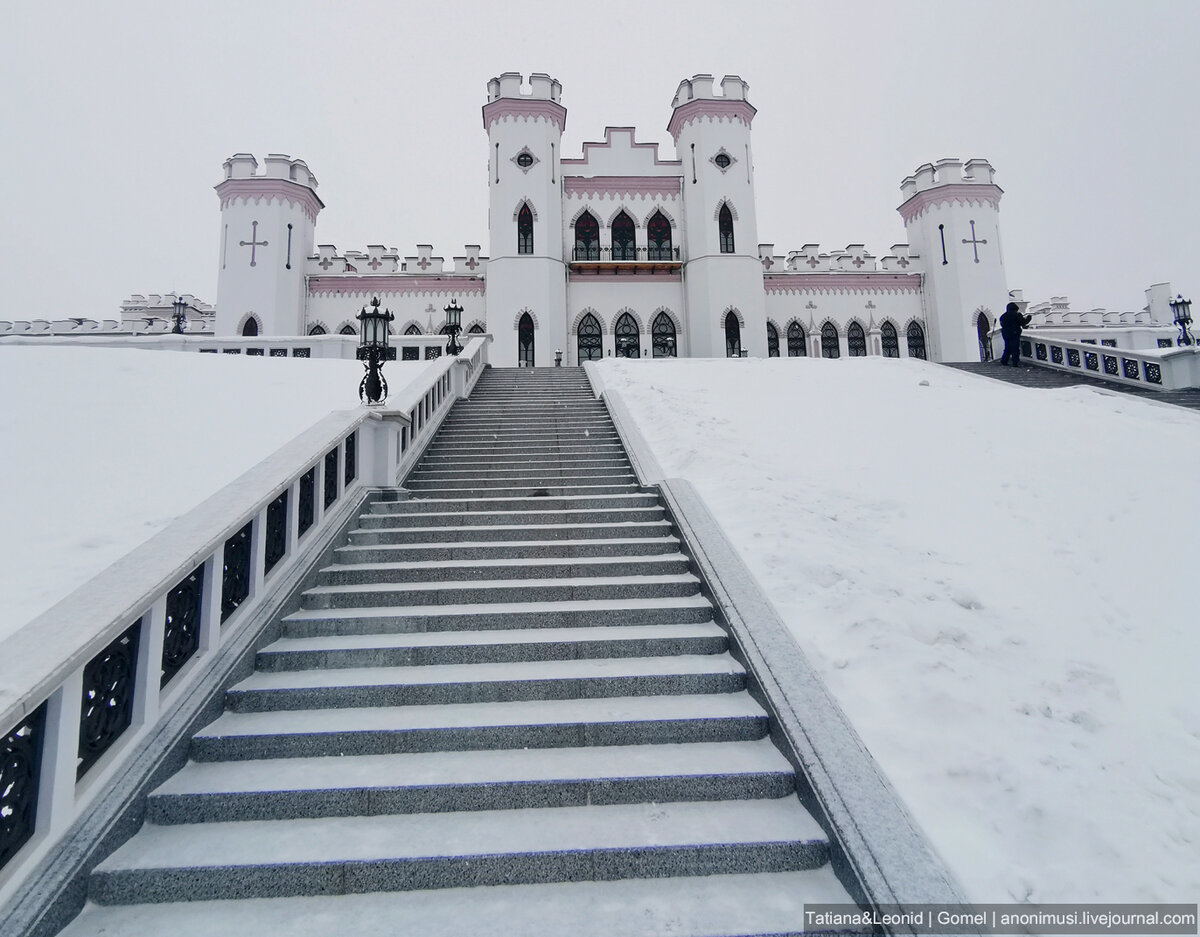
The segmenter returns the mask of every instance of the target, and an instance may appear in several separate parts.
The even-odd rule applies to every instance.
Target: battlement
[[[800,250],[789,252],[786,256],[774,254],[774,244],[760,244],[758,254],[765,273],[779,274],[808,273],[872,273],[876,272],[905,273],[920,272],[919,255],[911,250],[908,244],[892,245],[887,255],[879,258],[867,251],[864,244],[849,244],[844,250],[821,252],[819,244],[805,244]]]
[[[714,76],[707,74],[698,74],[689,79],[685,79],[680,82],[671,106],[677,108],[693,100],[714,100],[743,101],[747,100],[749,85],[737,75],[725,75],[720,82],[721,94],[714,93]]]
[[[488,82],[488,101],[492,102],[502,98],[521,98],[529,100],[543,100],[559,103],[561,94],[561,84],[546,73],[531,73],[529,77],[529,91],[523,90],[523,76],[518,72],[506,72]]]
[[[939,159],[935,164],[926,163],[921,166],[911,175],[901,181],[902,196],[906,200],[923,191],[946,185],[994,185],[994,169],[986,159],[973,158],[964,162],[954,158]]]
[[[416,276],[432,276],[449,275],[480,276],[486,268],[487,258],[480,255],[481,245],[465,245],[463,254],[454,256],[449,267],[444,257],[434,255],[432,245],[419,244],[415,255],[401,257],[397,248],[369,244],[366,251],[348,250],[341,252],[333,245],[318,245],[318,253],[307,259],[305,273],[309,276],[393,276],[401,273]]]
[[[236,153],[224,162],[225,179],[275,179],[293,182],[315,189],[318,185],[317,179],[303,160],[292,158],[284,154],[268,154],[264,161],[263,171],[259,173],[259,165],[257,160],[252,154]]]

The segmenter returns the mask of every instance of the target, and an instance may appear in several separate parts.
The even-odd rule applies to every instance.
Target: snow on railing
[[[1162,391],[1200,387],[1200,350],[1194,347],[1163,349],[1134,350],[1096,344],[1086,341],[1070,341],[1027,334],[1021,338],[1021,355],[1038,365],[1062,371],[1078,373],[1124,385],[1135,385]]]
[[[472,335],[460,357],[441,357],[421,378],[381,406],[335,411],[5,640],[0,658],[0,904],[12,898],[21,879],[86,812],[184,698],[220,679],[218,653],[234,642],[248,640],[248,623],[260,630],[270,621],[261,619],[299,584],[308,567],[354,516],[371,489],[398,484],[414,464],[455,399],[468,395],[486,366],[490,337]]]

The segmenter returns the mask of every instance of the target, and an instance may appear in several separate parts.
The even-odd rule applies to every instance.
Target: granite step
[[[569,540],[664,536],[673,533],[673,525],[667,520],[652,520],[647,522],[601,523],[583,525],[565,524],[509,525],[406,528],[355,530],[350,533],[350,542],[356,544],[387,544],[500,540]]]
[[[650,489],[604,494],[573,493],[551,496],[521,496],[504,497],[489,493],[473,496],[433,497],[424,492],[420,498],[401,501],[375,501],[370,504],[368,514],[389,516],[442,511],[450,512],[479,511],[493,511],[599,509],[610,507],[654,507],[659,505],[658,494]]]
[[[435,508],[422,512],[415,511],[399,514],[367,512],[358,517],[358,529],[362,531],[440,527],[501,526],[524,522],[531,525],[566,524],[572,525],[638,523],[664,519],[666,510],[659,504],[645,506],[602,508],[564,508],[556,510],[545,507],[523,510],[482,510],[440,511]]]
[[[419,582],[459,582],[506,579],[584,578],[591,576],[620,576],[682,574],[690,571],[690,561],[683,553],[670,554],[595,557],[586,559],[572,558],[547,558],[539,560],[524,558],[477,559],[453,561],[341,563],[320,569],[318,585],[344,585]]]
[[[640,538],[617,538],[594,540],[459,542],[450,544],[368,545],[353,544],[336,548],[335,555],[337,562],[344,565],[416,562],[433,563],[461,561],[535,559],[580,559],[594,557],[654,556],[678,552],[680,545],[679,538],[672,536]]]

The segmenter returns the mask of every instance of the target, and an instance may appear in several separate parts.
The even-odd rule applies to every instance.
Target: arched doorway
[[[577,361],[600,360],[602,356],[602,335],[600,323],[595,316],[589,313],[583,317],[578,326],[577,335]]]
[[[534,367],[534,325],[530,313],[523,313],[518,324],[518,367]]]
[[[575,236],[574,261],[596,261],[600,260],[599,235],[599,225],[594,216],[586,210],[576,221],[574,226]]]
[[[640,344],[640,336],[637,324],[632,315],[624,312],[618,319],[614,328],[616,353],[617,357],[636,358],[641,357]]]
[[[892,323],[885,321],[880,327],[882,351],[883,356],[889,358],[900,358],[897,330]]]
[[[724,325],[726,340],[726,351],[727,357],[740,357],[742,352],[740,336],[740,325],[736,314],[731,311],[725,317]]]
[[[767,329],[768,357],[780,357],[780,345],[778,332],[774,324],[767,322]]]
[[[652,324],[652,353],[655,358],[677,356],[677,338],[676,329],[673,321],[667,313],[661,311],[655,318]]]
[[[621,210],[611,223],[612,257],[613,261],[636,261],[635,236],[635,225],[627,213]]]
[[[792,322],[788,328],[787,335],[788,353],[789,357],[802,356],[807,356],[807,349],[806,345],[807,337],[802,326],[797,322]]]
[[[847,333],[847,338],[848,352],[850,357],[865,357],[867,354],[866,340],[864,330],[861,324],[857,322],[853,322],[848,326]]]
[[[923,329],[920,324],[915,321],[908,326],[907,333],[907,340],[909,357],[921,359],[926,359],[926,353],[925,337]]]
[[[828,322],[823,325],[821,332],[821,343],[822,357],[829,359],[835,359],[840,357],[840,353],[839,336],[836,327],[831,323]]]
[[[980,311],[976,321],[980,358],[980,362],[990,362],[994,357],[991,338],[991,324],[986,312]]]

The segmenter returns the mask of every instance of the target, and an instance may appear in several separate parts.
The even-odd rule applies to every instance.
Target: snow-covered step
[[[762,799],[787,796],[794,790],[794,770],[767,738],[754,741],[543,749],[532,756],[524,750],[493,750],[259,760],[222,763],[191,762],[149,797],[148,820],[161,824],[375,815],[381,814],[489,810],[633,803]]]
[[[493,463],[486,460],[471,461],[459,460],[429,467],[417,467],[410,475],[406,487],[413,488],[413,480],[464,479],[475,479],[479,485],[490,479],[500,478],[535,485],[548,483],[539,479],[551,479],[558,484],[568,484],[567,479],[580,479],[579,483],[598,483],[589,477],[621,478],[625,483],[634,478],[629,460],[623,456],[612,459],[557,459],[546,461],[526,458],[514,461]]]
[[[401,526],[405,528],[432,527],[460,527],[469,524],[492,526],[510,524],[518,522],[534,525],[561,523],[578,524],[640,522],[659,519],[665,516],[665,509],[659,504],[642,506],[593,508],[570,508],[552,509],[548,506],[539,510],[522,509],[508,510],[477,510],[470,508],[459,511],[442,511],[435,508],[426,512],[411,511],[402,514],[368,512],[359,516],[359,529],[391,529]]]
[[[520,486],[464,489],[451,488],[437,489],[422,489],[420,497],[424,499],[442,499],[446,500],[484,498],[581,497],[604,495],[643,493],[645,489],[633,482],[625,484],[601,484],[555,485],[551,487]],[[409,497],[413,497],[413,493],[405,488],[405,494]],[[376,503],[390,503],[385,500]]]
[[[88,897],[101,904],[193,899],[271,897],[317,893],[334,894],[490,885],[728,873],[797,871],[821,866],[828,861],[829,843],[823,831],[793,797],[768,800],[571,807],[449,813],[234,822],[163,826],[149,825],[95,868]]]
[[[575,577],[516,580],[483,580],[467,583],[440,582],[393,584],[364,584],[337,586],[317,586],[304,591],[303,608],[320,609],[360,607],[481,604],[492,603],[571,601],[635,597],[650,598],[684,596],[699,593],[700,582],[693,574]]]
[[[824,867],[798,872],[686,876],[395,892],[115,906],[89,905],[60,937],[138,937],[168,933],[176,937],[260,937],[285,934],[289,937],[328,937],[332,932],[364,937],[520,937],[568,934],[575,937],[741,937],[754,934],[789,935],[802,933],[806,903],[853,903],[829,867]]]
[[[625,464],[605,465],[593,465],[584,467],[566,466],[556,469],[552,467],[524,473],[518,469],[499,467],[469,474],[452,468],[435,471],[413,471],[406,482],[406,487],[411,490],[458,488],[476,489],[490,487],[531,487],[538,490],[553,486],[636,484],[636,479],[626,459]]]
[[[458,582],[507,579],[583,578],[593,576],[622,576],[679,574],[690,572],[690,560],[679,552],[648,556],[613,556],[584,559],[574,558],[536,560],[528,557],[397,563],[375,562],[336,565],[323,568],[319,574],[319,585],[344,585],[378,583],[423,582]]]
[[[360,635],[327,635],[304,638],[281,638],[259,651],[255,662],[260,671],[300,670],[310,668],[407,667],[426,665],[672,655],[683,654],[718,654],[727,650],[727,634],[713,622],[704,623],[606,626],[571,628],[439,632]]]
[[[283,635],[298,637],[332,634],[367,634],[475,629],[480,630],[527,628],[533,629],[583,626],[703,622],[712,620],[712,604],[699,593],[685,596],[549,602],[493,602],[452,606],[405,606],[298,610],[282,619]]]
[[[486,494],[474,497],[461,496],[449,498],[431,497],[426,493],[421,498],[401,501],[373,501],[369,508],[369,513],[381,515],[401,515],[434,511],[442,512],[525,511],[645,507],[659,507],[657,492],[647,490],[604,494],[567,494],[555,496],[517,496],[503,497]]]
[[[225,712],[193,737],[190,754],[196,762],[405,752],[630,745],[749,740],[765,738],[769,727],[766,713],[745,691],[704,695],[660,696],[280,711],[261,713]]]
[[[429,665],[414,667],[376,667],[255,672],[226,692],[226,706],[232,712],[264,712],[284,710],[426,705],[662,695],[737,692],[745,687],[745,670],[726,653],[656,657],[610,658]]]
[[[668,520],[651,520],[643,522],[572,524],[517,524],[486,526],[404,527],[377,529],[356,529],[350,533],[350,542],[358,544],[391,544],[433,542],[456,542],[464,539],[473,541],[490,540],[566,540],[664,536],[673,533],[673,526]]]
[[[422,544],[370,546],[353,544],[336,548],[335,555],[338,563],[348,564],[367,563],[469,561],[499,559],[521,559],[608,557],[626,557],[640,555],[658,555],[678,552],[680,540],[674,536],[637,538],[613,538],[598,540],[459,542],[451,544]]]

